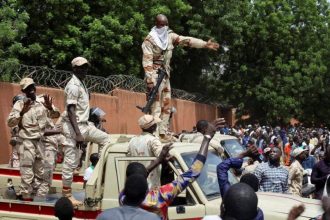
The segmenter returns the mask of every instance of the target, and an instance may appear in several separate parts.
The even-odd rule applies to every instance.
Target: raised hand
[[[208,123],[208,127],[206,128],[205,135],[207,135],[211,136],[212,139],[213,137],[214,136],[216,132],[216,128],[215,127],[212,123]]]
[[[219,47],[219,44],[215,42],[212,42],[212,41],[210,38],[205,46],[205,48],[212,50],[213,50],[217,51]]]
[[[47,94],[42,97],[44,97],[44,101],[43,105],[49,110],[53,110],[52,103],[53,105],[53,98],[51,97]]]
[[[169,143],[165,145],[164,145],[161,152],[160,153],[158,159],[162,162],[160,163],[168,162],[172,157],[173,156],[169,155],[169,151],[174,147],[172,147],[173,143]]]
[[[256,146],[252,145],[254,146],[247,147],[249,148],[245,151],[245,154],[246,156],[254,158],[255,156],[259,155],[259,152]]]
[[[251,146],[246,149],[248,150],[246,150],[239,155],[238,156],[239,158],[250,157],[253,159],[257,157],[259,154],[258,150],[256,146]]]

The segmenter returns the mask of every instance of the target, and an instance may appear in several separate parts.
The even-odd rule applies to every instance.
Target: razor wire
[[[64,89],[67,83],[70,79],[72,75],[71,71],[58,70],[42,66],[32,66],[14,63],[3,62],[5,61],[0,59],[0,80],[14,83],[18,83],[22,78],[27,77],[33,78],[37,85],[41,86]],[[87,75],[84,82],[89,91],[92,92],[106,94],[111,94],[112,90],[119,89],[128,90],[128,91],[145,93],[146,91],[145,81],[130,75],[109,75],[108,77],[104,77],[93,75]],[[172,97],[175,98],[201,103],[217,105],[218,103],[212,102],[211,98],[202,95],[198,93],[191,93],[178,89],[172,89]]]

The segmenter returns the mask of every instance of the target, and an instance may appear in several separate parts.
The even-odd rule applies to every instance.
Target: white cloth
[[[89,167],[85,170],[84,177],[83,176],[84,181],[88,181],[90,178],[93,172],[94,168],[95,167],[90,167],[92,166]]]
[[[219,216],[215,215],[207,215],[209,216],[205,216],[202,220],[221,220],[221,218]]]
[[[149,36],[150,34],[157,45],[159,47],[163,50],[166,50],[168,46],[168,28],[169,27],[165,26],[161,28],[157,28],[155,25],[151,30],[149,34]]]

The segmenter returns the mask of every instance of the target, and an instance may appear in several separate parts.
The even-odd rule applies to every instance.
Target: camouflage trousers
[[[55,151],[51,149],[50,150],[46,148],[44,151],[44,180],[48,185],[49,188],[52,185],[53,173],[55,167],[55,163],[56,151]]]
[[[47,184],[44,180],[44,164],[43,157],[44,159],[43,148],[43,143],[39,140],[34,140],[24,139],[20,148],[20,164],[21,184],[19,188],[19,193],[25,198],[31,198],[31,194],[36,191],[36,196],[45,197],[49,190],[48,182]]]
[[[19,148],[22,144],[20,143],[18,143],[13,146],[12,147],[12,152],[10,156],[9,166],[13,168],[18,168],[20,167],[19,156]]]
[[[49,188],[52,184],[53,174],[54,169],[56,165],[56,158],[58,146],[64,143],[65,139],[63,135],[57,135],[47,136],[43,138],[44,148],[44,153],[43,151],[44,157],[44,181],[48,184]]]
[[[64,159],[62,173],[62,177],[63,187],[71,187],[72,182],[73,178],[73,171],[78,167],[79,163],[79,150],[76,146],[76,140],[74,139],[76,135],[70,122],[64,120],[62,126],[63,130],[63,134],[66,139],[63,145],[64,145],[63,149],[64,153]],[[86,142],[91,142],[95,143],[99,145],[98,152],[100,156],[102,150],[104,146],[106,146],[111,143],[110,136],[106,133],[96,128],[93,124],[89,123],[78,123],[79,129]]]
[[[151,114],[161,119],[162,120],[158,125],[158,133],[161,134],[166,134],[169,128],[169,124],[171,103],[171,90],[170,81],[168,78],[164,78],[164,79],[159,88],[158,92],[158,96],[157,96],[155,101],[151,107]],[[155,81],[157,81],[158,74],[154,74],[156,78]]]

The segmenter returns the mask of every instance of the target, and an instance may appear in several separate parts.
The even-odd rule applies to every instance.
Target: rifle
[[[167,74],[165,70],[161,68],[159,68],[157,74],[158,72],[158,77],[156,85],[155,85],[149,93],[148,95],[148,99],[146,105],[144,107],[136,106],[139,109],[144,113],[147,114],[151,114],[151,107],[155,100],[160,86],[164,78]]]

